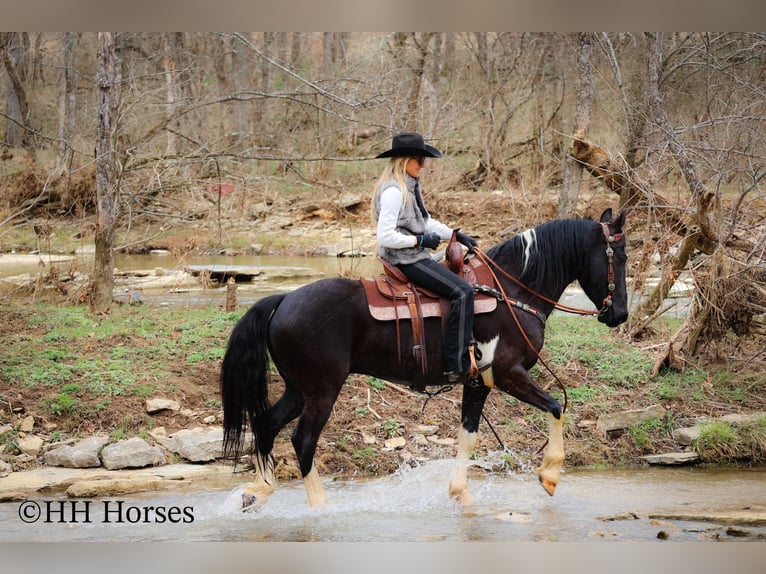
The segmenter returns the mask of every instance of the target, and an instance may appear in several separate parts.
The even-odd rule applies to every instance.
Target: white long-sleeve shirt
[[[389,186],[380,194],[380,210],[376,233],[378,244],[382,247],[393,249],[409,248],[417,245],[417,238],[410,235],[403,234],[396,230],[399,215],[403,202],[402,191],[396,186]],[[426,233],[436,233],[443,240],[450,240],[453,231],[450,227],[429,216],[425,221],[426,225]]]

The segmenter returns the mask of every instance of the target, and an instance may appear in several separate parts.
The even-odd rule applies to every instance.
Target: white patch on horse
[[[480,370],[489,365],[493,362],[496,349],[499,340],[499,336],[496,336],[487,342],[478,341],[478,348],[481,353],[481,359],[476,363]]]
[[[536,241],[536,233],[534,229],[529,229],[520,234],[525,245],[523,260],[523,264],[522,273],[525,273],[531,254],[531,250],[534,245]]]

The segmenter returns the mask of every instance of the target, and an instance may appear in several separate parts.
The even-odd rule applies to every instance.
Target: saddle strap
[[[398,360],[400,364],[402,359],[401,354],[401,337],[399,317],[397,305],[393,305],[395,320],[395,325],[397,341],[397,350]],[[383,282],[387,285],[391,292],[392,299],[395,299],[395,289],[393,285],[388,277],[384,277]]]
[[[406,293],[412,323],[413,343],[413,357],[420,360],[422,375],[427,376],[427,356],[425,344],[425,338],[423,318],[420,297],[414,286],[410,283],[411,290]]]

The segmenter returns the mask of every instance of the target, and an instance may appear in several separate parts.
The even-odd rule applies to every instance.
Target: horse
[[[346,378],[352,373],[366,374],[393,383],[412,387],[422,362],[397,347],[412,331],[372,318],[360,279],[323,278],[288,293],[268,296],[254,303],[232,329],[221,366],[220,379],[223,414],[223,455],[235,461],[248,449],[253,462],[255,479],[231,492],[238,510],[254,510],[262,506],[275,489],[274,463],[272,453],[275,438],[287,423],[299,418],[291,437],[310,506],[326,505],[327,499],[314,463],[317,442]],[[463,385],[460,427],[458,431],[458,469],[449,485],[450,496],[466,506],[472,502],[467,486],[467,463],[476,443],[480,419],[487,395],[493,387],[545,412],[550,431],[540,466],[535,471],[545,491],[553,496],[564,459],[562,405],[530,377],[529,370],[537,363],[544,340],[545,322],[567,286],[577,280],[597,311],[582,311],[613,329],[627,319],[625,211],[614,218],[610,208],[599,219],[561,219],[550,221],[516,235],[482,253],[494,269],[495,287],[506,304],[498,304],[493,312],[475,315],[474,328],[479,376]],[[427,385],[444,386],[440,344],[429,344],[426,349]],[[284,382],[284,393],[273,405],[268,398],[269,358]],[[423,319],[426,340],[440,342],[443,329],[440,317]],[[246,446],[248,425],[253,437]]]

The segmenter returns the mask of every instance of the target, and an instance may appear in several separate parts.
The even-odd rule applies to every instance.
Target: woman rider
[[[441,158],[441,151],[425,143],[423,136],[417,133],[404,133],[393,136],[391,149],[379,154],[376,158],[390,158],[375,187],[372,208],[377,227],[376,234],[381,259],[401,270],[411,282],[449,300],[449,310],[445,326],[442,350],[445,364],[445,381],[449,383],[466,382],[471,363],[469,352],[473,327],[474,290],[467,282],[432,258],[429,251],[437,248],[442,240],[451,239],[453,229],[433,218],[425,207],[420,189],[420,174],[427,158]],[[477,244],[476,240],[457,230],[457,240],[471,251]]]

